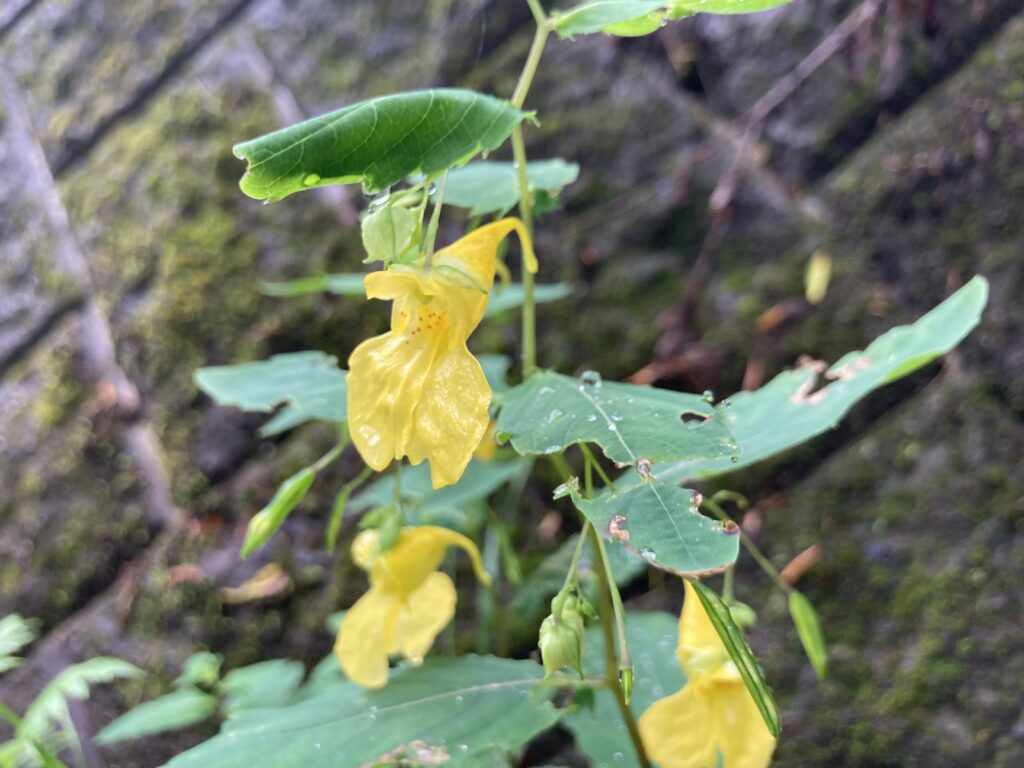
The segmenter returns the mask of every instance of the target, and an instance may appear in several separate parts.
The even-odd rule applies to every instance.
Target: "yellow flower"
[[[414,266],[397,265],[365,277],[366,297],[393,301],[390,332],[362,342],[349,357],[348,394],[348,418],[353,442],[366,463],[380,472],[393,460],[407,456],[413,465],[429,459],[434,489],[458,481],[486,430],[492,393],[478,362],[469,352],[465,343],[484,315],[493,281],[498,244],[513,230],[519,234],[532,272],[537,268],[527,232],[519,220],[508,218],[483,226],[435,254],[429,275]]]
[[[370,688],[381,688],[387,683],[389,655],[400,653],[415,663],[420,663],[440,632],[454,617],[456,595],[454,584],[448,575],[437,571],[449,546],[459,546],[469,554],[478,578],[488,584],[491,578],[483,568],[478,549],[469,538],[445,528],[432,525],[402,529],[397,544],[387,552],[379,553],[379,538],[376,530],[364,531],[355,538],[351,550],[354,561],[369,572],[370,588],[345,615],[333,649],[347,677],[357,683]]]
[[[686,595],[680,620],[677,656],[688,681],[679,692],[657,701],[646,710],[638,722],[641,736],[648,755],[663,768],[716,768],[720,754],[723,768],[764,768],[769,765],[775,743],[740,675],[701,604],[692,585],[684,580]]]

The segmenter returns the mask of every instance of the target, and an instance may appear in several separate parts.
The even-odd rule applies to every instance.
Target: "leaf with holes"
[[[346,405],[347,397],[346,372],[338,368],[334,357],[314,350],[273,356],[269,360],[238,365],[200,368],[193,373],[196,386],[221,405],[234,406],[249,411],[270,412],[283,403],[283,408],[260,429],[262,436],[274,435],[314,419],[342,422],[347,420]]]
[[[823,363],[814,361],[780,374],[758,391],[738,393],[730,398],[731,405],[725,409],[724,421],[742,449],[737,463],[719,459],[686,460],[654,469],[656,478],[676,483],[723,474],[750,465],[805,442],[835,426],[855,404],[875,389],[910,374],[955,347],[978,323],[987,300],[988,285],[984,278],[976,277],[955,294],[911,325],[894,328],[877,339],[862,352],[850,352],[829,368]],[[827,383],[825,387],[815,390],[821,376]]]
[[[614,382],[602,382],[598,375],[588,371],[578,380],[549,371],[541,371],[503,395],[495,433],[504,440],[507,435],[514,448],[522,454],[547,454],[561,452],[573,443],[597,443],[610,459],[620,465],[634,464],[640,459],[667,461],[671,459],[732,457],[737,453],[736,444],[721,421],[721,414],[700,396]]]
[[[674,651],[678,643],[678,616],[659,611],[629,611],[626,615],[626,633],[634,665],[634,681],[631,704],[634,713],[641,714],[657,700],[682,688],[686,681]],[[590,759],[592,765],[620,766],[624,768],[639,768],[632,742],[623,724],[621,714],[610,690],[604,689],[594,692],[594,707],[581,708],[565,717],[564,724],[573,733],[577,745]],[[604,669],[603,654],[604,640],[600,625],[587,629],[583,666],[588,675],[601,675]]]
[[[435,89],[394,94],[361,102],[234,146],[234,154],[249,164],[240,184],[243,193],[257,199],[273,201],[302,190],[332,184],[361,182],[369,194],[381,191],[413,174],[434,175],[479,153],[497,148],[526,115],[504,101],[469,90]]]
[[[583,498],[578,489],[578,482],[572,481],[565,486],[576,506],[605,538],[609,538],[641,555],[651,566],[678,574],[692,576],[722,571],[734,563],[738,555],[740,529],[733,523],[724,524],[700,514],[695,492],[668,483],[644,482],[625,490],[605,491],[590,499]]]
[[[345,681],[325,685],[326,691],[293,705],[274,709],[246,710],[227,722],[221,734],[173,759],[168,768],[216,767],[221,768],[250,768],[255,765],[272,765],[276,768],[331,768],[405,762],[416,764],[438,762],[453,766],[476,765],[479,757],[494,748],[513,750],[558,721],[560,714],[543,695],[533,690],[543,673],[534,662],[473,656],[430,658],[420,667],[405,666],[394,673],[386,689],[371,691]]]
[[[519,203],[518,171],[511,162],[477,161],[449,173],[444,192],[444,204],[467,208],[471,216],[479,216],[493,213],[504,214]],[[559,159],[527,162],[527,177],[531,193],[535,195],[541,192],[546,193],[549,198],[556,198],[562,189],[576,180],[579,172],[579,165]]]

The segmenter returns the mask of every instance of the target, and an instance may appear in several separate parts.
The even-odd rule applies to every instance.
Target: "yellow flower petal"
[[[688,682],[679,692],[655,702],[640,718],[639,727],[645,747],[651,758],[663,768],[716,768],[720,754],[724,768],[765,768],[769,765],[776,741],[769,731],[690,582],[684,580],[686,596],[680,619],[677,654]]]
[[[461,344],[447,353],[436,365],[421,392],[419,404],[414,417],[414,428],[405,447],[410,463],[417,464],[426,459],[430,459],[431,483],[434,489],[455,483],[462,475],[487,429],[492,393],[479,363],[470,353],[465,345]]]
[[[432,271],[427,275],[409,266],[397,265],[365,277],[367,297],[393,300],[390,332],[360,343],[349,358],[348,411],[352,440],[368,465],[381,472],[392,460],[408,456],[413,464],[430,460],[432,485],[438,488],[458,481],[486,429],[491,392],[478,362],[469,353],[465,343],[484,315],[495,273],[496,251],[500,241],[512,231],[519,233],[529,264],[536,265],[528,234],[520,221],[509,218],[481,227],[434,255]]]
[[[380,688],[386,684],[388,677],[388,650],[394,643],[395,626],[401,604],[382,590],[371,587],[352,607],[346,614],[340,628],[334,648],[334,652],[346,676],[353,681],[368,688]]]
[[[406,603],[398,611],[393,645],[389,650],[392,654],[398,652],[418,664],[430,649],[436,637],[454,617],[457,597],[453,581],[443,572],[433,572],[427,576],[421,587],[411,594]]]
[[[474,543],[466,537],[449,529],[437,526],[419,526],[404,529],[397,544],[373,563],[370,576],[371,584],[401,596],[406,601],[426,580],[429,574],[439,567],[449,546],[458,546],[468,553],[478,577],[483,583],[489,583],[490,579],[482,564],[479,551]]]
[[[700,661],[700,668],[706,667],[709,656],[717,656],[723,662],[729,659],[728,653],[697,595],[696,591],[690,582],[684,578],[685,597],[679,623],[679,635],[677,654],[681,667],[691,676],[690,666]]]
[[[656,702],[641,716],[638,725],[645,748],[651,758],[663,768],[717,768],[717,754],[721,753],[724,768],[766,768],[770,763],[776,741],[768,731],[752,698],[740,680],[734,683],[709,682],[704,684],[689,684],[680,691]]]

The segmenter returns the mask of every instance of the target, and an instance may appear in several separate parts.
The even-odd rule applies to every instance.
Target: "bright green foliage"
[[[347,296],[361,297],[365,295],[364,281],[365,273],[337,273],[325,275],[312,276],[286,282],[263,283],[261,289],[264,295],[287,298],[323,292]],[[522,306],[524,299],[523,287],[518,283],[511,283],[505,286],[497,285],[492,291],[486,312],[487,317]],[[537,284],[534,288],[534,300],[536,304],[548,303],[568,297],[573,289],[569,283]]]
[[[503,440],[507,435],[516,450],[524,454],[549,454],[561,452],[574,443],[597,443],[610,459],[620,465],[634,464],[639,460],[668,461],[670,457],[708,458],[731,457],[737,453],[736,445],[715,409],[700,396],[614,382],[602,382],[597,374],[587,372],[577,379],[550,371],[541,371],[503,395],[496,431]]]
[[[35,622],[25,619],[18,614],[10,614],[0,620],[0,674],[21,665],[22,659],[13,655],[19,650],[33,641],[37,634]]]
[[[108,744],[147,736],[190,726],[212,717],[217,711],[218,701],[215,696],[193,688],[185,688],[139,705],[116,719],[98,733],[96,739],[99,744]]]
[[[683,686],[686,680],[675,654],[678,637],[678,617],[667,613],[634,611],[627,614],[627,639],[633,654],[634,680],[631,706],[637,717],[656,700],[673,693]],[[621,766],[625,768],[637,768],[639,764],[612,694],[607,690],[594,691],[593,707],[583,706],[565,717],[564,724],[573,734],[577,745],[590,759],[593,765]],[[587,675],[603,675],[603,638],[600,626],[594,626],[587,631],[584,670]]]
[[[387,265],[398,259],[409,249],[417,245],[420,226],[419,218],[412,212],[402,207],[387,205],[372,212],[363,219],[361,227],[363,245],[367,255],[366,262],[382,261]]]
[[[364,101],[234,146],[234,154],[249,163],[240,185],[243,192],[253,198],[272,201],[309,188],[340,183],[362,183],[368,193],[380,192],[416,172],[429,177],[467,160],[479,152],[494,149],[502,143],[525,115],[506,102],[468,90],[438,89],[395,94]]]
[[[492,214],[504,215],[519,203],[518,171],[511,162],[477,161],[450,172],[445,186],[444,197],[445,204],[469,209],[470,216]],[[531,193],[539,203],[543,195],[553,201],[564,187],[574,182],[579,174],[579,166],[559,158],[545,161],[532,161],[527,164],[527,176]]]
[[[648,481],[618,492],[606,491],[590,499],[585,499],[578,493],[577,484],[570,484],[569,489],[573,502],[602,535],[612,539],[638,554],[652,566],[681,575],[693,575],[720,571],[734,563],[738,555],[739,531],[735,525],[724,525],[701,514],[698,510],[695,493],[672,484]]]
[[[308,351],[276,355],[265,361],[237,365],[200,368],[194,374],[195,385],[219,404],[238,407],[248,411],[272,412],[278,405],[286,404],[259,432],[264,436],[274,435],[313,419],[321,419],[340,423],[346,421],[346,372],[337,368],[336,359],[321,352]]]
[[[426,463],[415,466],[404,465],[398,473],[402,500],[407,517],[417,524],[441,524],[465,531],[474,527],[471,523],[477,516],[473,513],[488,497],[523,471],[528,462],[524,458],[511,461],[491,462],[472,460],[458,483],[435,490],[431,486],[429,468]],[[355,513],[395,503],[395,478],[392,473],[379,478],[348,504],[348,512]]]
[[[563,37],[600,32],[611,35],[626,36],[640,36],[653,32],[669,20],[679,19],[694,13],[733,14],[751,13],[771,9],[790,2],[786,0],[597,0],[593,2],[585,2],[566,12],[554,14],[554,30]]]
[[[789,612],[797,630],[798,636],[818,679],[823,680],[827,673],[827,648],[822,628],[815,609],[808,599],[798,591],[794,590],[789,593],[788,602]]]
[[[412,764],[443,762],[447,765],[475,765],[479,754],[494,746],[508,751],[519,747],[537,733],[558,721],[559,713],[545,698],[530,691],[541,677],[542,669],[532,662],[473,656],[429,658],[421,667],[405,667],[394,673],[386,689],[370,691],[345,681],[317,696],[285,708],[249,710],[228,721],[221,735],[173,759],[169,768],[215,767],[224,768],[251,768],[255,765],[272,765],[276,768],[342,768],[405,760]]]
[[[764,679],[759,665],[748,645],[742,631],[735,623],[726,604],[711,588],[698,581],[693,581],[692,584],[703,607],[716,631],[723,642],[732,660],[736,665],[745,684],[752,696],[771,734],[778,737],[781,732],[781,723],[776,705],[770,689]]]
[[[512,283],[505,286],[496,286],[492,291],[486,312],[486,316],[490,316],[522,306],[524,302],[524,294],[522,286],[517,283]],[[569,296],[573,287],[567,283],[534,285],[534,304],[543,304],[563,299]]]
[[[250,665],[233,670],[224,676],[221,685],[226,694],[224,709],[229,717],[248,709],[285,706],[292,698],[304,676],[304,668],[301,663],[284,659],[275,659]]]
[[[361,296],[365,295],[364,281],[365,273],[337,273],[331,274],[309,276],[286,282],[266,282],[261,284],[261,292],[267,296],[287,298],[323,292],[347,296]]]
[[[182,672],[175,680],[173,684],[176,689],[191,686],[197,686],[201,688],[212,688],[220,678],[221,667],[223,660],[220,655],[209,652],[197,652],[188,657],[182,666]]]
[[[980,275],[912,325],[897,327],[876,339],[866,350],[847,354],[826,371],[807,365],[780,374],[758,391],[739,393],[729,398],[730,404],[725,410],[725,423],[742,450],[736,463],[720,459],[692,460],[655,468],[655,476],[661,480],[679,482],[722,474],[754,463],[807,441],[835,426],[851,407],[873,390],[913,372],[955,347],[977,324],[987,300],[987,282]],[[813,392],[822,372],[826,386]]]
[[[316,471],[307,466],[284,481],[279,487],[270,502],[251,519],[247,531],[246,537],[241,550],[241,554],[243,558],[264,545],[280,527],[295,508],[306,496],[316,477]]]

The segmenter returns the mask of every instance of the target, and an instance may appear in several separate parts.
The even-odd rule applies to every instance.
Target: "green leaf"
[[[221,656],[207,651],[201,651],[193,654],[186,659],[183,665],[181,674],[176,678],[173,684],[175,688],[193,687],[211,688],[219,681],[221,667],[223,660]]]
[[[283,659],[273,659],[232,670],[223,678],[222,685],[227,694],[223,708],[231,717],[246,709],[278,707],[286,705],[301,683],[305,672],[303,665],[299,662]]]
[[[295,508],[306,496],[316,476],[316,472],[311,467],[306,467],[284,481],[279,487],[271,501],[251,519],[247,529],[246,537],[241,550],[241,556],[244,558],[265,544],[280,527]]]
[[[738,556],[739,530],[735,525],[724,525],[701,514],[698,510],[695,493],[668,483],[645,482],[625,490],[606,491],[590,499],[585,499],[578,493],[578,482],[567,486],[574,504],[591,522],[602,536],[612,539],[638,554],[652,566],[681,575],[696,575],[721,571],[733,564]]]
[[[403,207],[387,205],[368,214],[362,221],[361,229],[363,246],[367,254],[366,262],[382,261],[389,264],[396,259],[417,240],[416,236],[420,227],[419,217]]]
[[[404,508],[412,524],[447,524],[465,532],[469,528],[467,516],[473,506],[479,504],[521,472],[527,462],[522,459],[507,461],[481,461],[474,459],[469,464],[460,479],[454,484],[435,490],[431,486],[429,468],[425,462],[416,466],[404,465],[399,471],[399,481]],[[395,494],[395,479],[393,473],[381,477],[362,491],[348,506],[354,514],[373,508],[392,505]]]
[[[676,483],[723,474],[752,464],[805,442],[835,426],[853,406],[873,390],[915,371],[955,347],[977,324],[987,300],[988,287],[984,278],[976,277],[952,296],[912,325],[897,327],[876,339],[865,351],[848,353],[823,374],[827,386],[812,392],[822,369],[807,365],[780,374],[758,391],[738,393],[729,398],[732,404],[725,409],[725,423],[742,450],[737,463],[719,459],[688,460],[655,468],[655,477]]]
[[[143,674],[142,670],[124,660],[108,657],[96,657],[66,668],[47,684],[25,712],[18,733],[18,737],[40,742],[50,729],[52,723],[61,723],[68,720],[67,699],[88,699],[90,686],[107,683],[120,679],[136,677]]]
[[[494,213],[503,214],[519,203],[518,171],[514,164],[507,162],[477,161],[449,173],[444,192],[444,204],[468,209],[471,217]],[[564,187],[576,181],[579,171],[579,165],[558,158],[544,161],[531,161],[527,163],[527,177],[531,193],[544,192],[551,197],[556,197]]]
[[[794,590],[789,593],[788,605],[791,617],[797,630],[798,636],[819,680],[823,680],[827,673],[827,652],[825,638],[816,611],[808,599],[798,591]]]
[[[676,692],[685,685],[686,680],[674,652],[678,642],[678,617],[664,612],[629,611],[627,615],[626,632],[634,663],[634,683],[630,705],[637,717],[658,699]],[[624,768],[639,768],[633,745],[623,725],[621,715],[610,690],[596,690],[593,708],[581,708],[565,717],[564,724],[574,735],[577,746],[590,758],[592,765],[620,766]],[[594,626],[587,630],[584,670],[589,675],[603,675],[603,636],[600,626]]]
[[[771,692],[762,675],[761,670],[740,629],[734,622],[727,606],[713,590],[699,581],[691,581],[692,585],[718,635],[722,640],[731,658],[736,665],[745,684],[761,714],[770,733],[777,738],[781,732],[781,724],[778,711]]]
[[[700,396],[614,382],[604,382],[591,371],[576,379],[549,371],[541,371],[504,394],[495,434],[510,437],[514,449],[523,454],[548,454],[561,452],[573,443],[597,443],[610,459],[620,465],[635,464],[638,460],[659,461],[687,458],[729,457],[736,454],[738,448],[714,408]],[[691,417],[696,423],[687,423],[683,417]]]
[[[169,768],[208,768],[251,768],[255,765],[272,765],[276,768],[353,768],[385,761],[440,762],[453,766],[475,765],[478,757],[492,747],[513,751],[558,720],[561,713],[531,690],[543,675],[540,667],[532,662],[473,656],[429,658],[421,667],[404,667],[394,672],[387,687],[374,692],[344,681],[320,695],[283,708],[246,711],[226,723],[224,733],[170,761]]]
[[[479,152],[497,148],[526,116],[507,102],[468,90],[439,89],[393,94],[358,103],[235,146],[233,154],[249,163],[240,185],[243,192],[256,199],[278,200],[297,191],[330,184],[361,182],[368,193],[379,192],[417,172],[429,176],[466,161]]]
[[[249,411],[270,412],[283,403],[283,408],[260,429],[262,436],[274,435],[314,419],[345,423],[347,417],[347,401],[346,372],[337,368],[337,359],[316,350],[274,355],[268,360],[237,365],[207,367],[196,370],[193,377],[196,386],[220,405],[233,406]]]
[[[522,306],[524,302],[524,296],[522,284],[512,283],[504,287],[496,286],[491,293],[485,316],[492,316],[502,312]],[[572,285],[568,283],[534,285],[534,300],[536,304],[548,303],[568,297],[572,291]]]
[[[786,4],[791,0],[598,0],[581,4],[565,12],[554,12],[553,17],[553,29],[563,38],[600,32],[611,35],[626,36],[637,36],[649,34],[664,25],[665,21],[678,19],[698,12],[716,14],[741,14],[763,11]]]
[[[261,284],[261,292],[265,295],[273,297],[289,298],[316,293],[326,292],[339,295],[364,297],[364,283],[365,273],[335,273],[337,274],[316,275],[285,282],[266,282]]]
[[[173,692],[151,701],[140,704],[114,720],[98,733],[96,739],[99,744],[108,744],[142,737],[187,727],[212,717],[216,712],[218,703],[216,697],[195,689],[188,688]]]
[[[505,355],[487,354],[481,354],[476,356],[480,364],[486,379],[495,396],[502,394],[509,389],[507,375],[511,365],[511,358]]]
[[[610,26],[638,20],[652,14],[657,14],[659,18],[655,28],[660,24],[660,16],[665,13],[671,4],[662,0],[599,0],[579,5],[564,13],[556,12],[552,15],[554,29],[561,37],[565,38],[577,35],[601,32]]]
[[[5,616],[0,622],[0,659],[11,656],[34,640],[37,635],[37,622],[26,619],[16,613]]]

